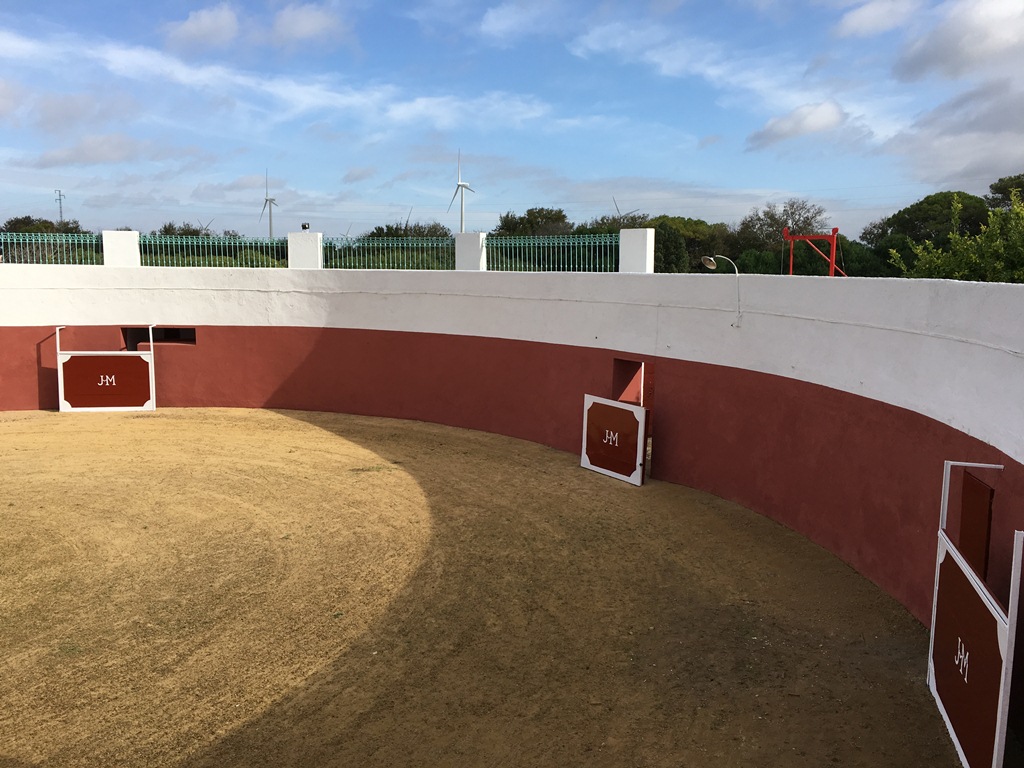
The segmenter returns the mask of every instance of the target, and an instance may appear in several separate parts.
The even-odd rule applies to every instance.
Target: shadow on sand
[[[362,445],[407,472],[418,482],[430,506],[434,534],[420,566],[380,620],[315,674],[248,723],[178,764],[186,768],[246,766],[551,765],[852,765],[953,766],[959,763],[922,681],[928,636],[905,610],[828,553],[765,518],[703,493],[655,481],[639,489],[580,469],[574,456],[522,441],[415,422],[284,411]]]

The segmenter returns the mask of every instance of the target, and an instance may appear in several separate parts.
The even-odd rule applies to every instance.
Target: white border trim
[[[109,351],[94,350],[80,351],[62,350],[60,344],[60,330],[67,326],[57,326],[55,330],[56,339],[59,412],[123,412],[152,411],[156,410],[155,362],[154,325],[148,325],[150,350],[144,352],[119,350]],[[149,399],[141,406],[111,407],[74,407],[65,398],[64,370],[63,365],[73,357],[93,357],[91,356],[139,357],[147,361],[149,373]]]
[[[963,765],[969,768],[982,768],[970,766],[936,686],[934,660],[935,627],[939,592],[939,568],[948,552],[998,624],[997,629],[1002,661],[1002,668],[996,714],[995,735],[991,768],[1002,768],[1008,722],[1013,664],[1015,652],[1016,629],[1020,611],[1021,566],[1024,561],[1024,531],[1014,532],[1014,549],[1008,613],[1004,613],[998,602],[952,542],[946,532],[951,470],[952,466],[1002,470],[1004,465],[954,461],[946,460],[944,464],[936,562],[928,656],[927,683]]]
[[[647,411],[644,407],[596,396],[585,394],[583,410],[583,427],[581,457],[581,466],[607,476],[622,480],[640,487],[644,481],[646,441],[646,421]],[[622,410],[630,411],[638,422],[638,436],[637,440],[635,469],[629,476],[616,473],[591,463],[587,454],[587,432],[590,407],[595,403],[607,405]]]

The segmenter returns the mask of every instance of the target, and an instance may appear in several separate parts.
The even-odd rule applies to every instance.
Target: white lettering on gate
[[[618,446],[619,436],[617,432],[613,432],[606,429],[604,438],[603,443]]]
[[[964,679],[966,684],[968,680],[968,670],[969,654],[966,649],[965,645],[962,641],[960,637],[958,637],[958,647],[956,656],[954,661]]]
[[[116,386],[115,375],[105,375],[101,374],[99,379],[98,386]]]

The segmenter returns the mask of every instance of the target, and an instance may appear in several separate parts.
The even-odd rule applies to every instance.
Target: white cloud
[[[1006,78],[1001,80],[988,82],[955,97],[927,112],[910,126],[886,143],[885,150],[906,159],[918,175],[934,183],[950,184],[971,190],[979,179],[987,179],[986,184],[999,178],[1017,173],[1024,167],[1024,142],[1020,142],[1020,126],[1024,124],[1024,89],[1015,86]]]
[[[669,37],[668,28],[652,24],[627,24],[623,22],[612,22],[593,26],[577,37],[569,45],[570,52],[584,59],[592,54],[600,55],[614,53],[627,57],[635,57],[637,51],[664,46]]]
[[[345,34],[345,28],[341,20],[330,10],[322,5],[308,4],[290,4],[275,15],[272,31],[272,42],[288,46],[315,40],[328,40],[341,37]]]
[[[748,139],[748,145],[755,150],[786,140],[814,133],[833,131],[847,122],[848,116],[836,102],[830,100],[821,103],[803,105],[781,117],[771,118],[763,129],[752,134]]]
[[[138,115],[140,111],[139,104],[128,96],[109,90],[101,93],[92,92],[72,93],[53,93],[40,95],[32,105],[32,113],[37,127],[46,133],[55,134],[77,133],[85,126],[92,126],[123,122]]]
[[[283,76],[268,77],[219,65],[190,64],[170,55],[140,47],[130,48],[108,45],[95,48],[92,55],[109,71],[120,76],[146,82],[163,81],[215,95],[229,96],[236,101],[248,97],[263,105],[259,109],[269,122],[282,122],[310,112],[339,112],[358,117],[364,123],[384,123],[379,127],[417,125],[434,129],[450,129],[463,125],[486,126],[490,124],[519,125],[551,113],[549,105],[532,97],[502,92],[492,92],[473,98],[446,95],[403,98],[397,86],[373,84],[360,89],[340,86],[326,77],[318,79],[299,79]]]
[[[189,87],[231,90],[240,87],[251,87],[255,79],[221,65],[190,65],[177,58],[149,48],[141,47],[130,47],[114,44],[97,46],[89,54],[113,74],[130,79],[147,81],[153,79],[168,81]]]
[[[185,21],[167,24],[165,28],[168,42],[171,46],[178,48],[222,48],[231,44],[239,34],[239,22],[236,12],[227,2],[221,4],[189,13]]]
[[[569,50],[577,56],[614,55],[628,63],[644,64],[665,77],[701,79],[717,91],[715,107],[742,113],[765,113],[776,116],[748,139],[748,146],[763,146],[803,133],[833,131],[831,138],[850,147],[879,142],[905,128],[908,120],[902,116],[907,100],[894,94],[891,84],[862,77],[829,78],[828,70],[835,66],[820,59],[812,60],[812,67],[792,56],[766,52],[762,58],[756,50],[746,54],[741,47],[730,47],[723,42],[690,36],[666,24],[629,24],[619,22],[594,26],[572,42]],[[834,0],[849,5],[848,0]]]
[[[820,99],[822,95],[805,83],[806,66],[796,67],[777,59],[768,62],[752,57],[746,57],[719,44],[681,35],[662,25],[627,24],[617,22],[594,27],[573,41],[569,48],[573,54],[585,58],[593,54],[614,54],[629,62],[643,62],[665,77],[699,77],[720,89],[754,95],[759,105],[773,110],[795,108],[812,100]]]
[[[278,179],[270,180],[263,174],[249,174],[235,178],[231,182],[219,183],[203,182],[195,186],[190,193],[190,197],[195,200],[205,202],[218,202],[239,199],[255,198],[250,193],[254,191],[264,194],[265,184],[276,188],[280,183]]]
[[[117,133],[99,135],[85,136],[74,145],[47,152],[24,165],[41,169],[57,167],[97,165],[112,165],[152,160],[164,160],[194,153],[194,151],[160,145],[150,141],[140,140],[125,134]]]
[[[1024,4],[1019,0],[950,0],[941,7],[942,16],[939,22],[931,31],[917,39],[898,61],[895,70],[899,78],[915,80],[932,73],[937,73],[953,79],[976,73],[1011,73],[1024,80]]]
[[[0,80],[0,119],[6,119],[11,117],[16,113],[23,101],[24,95],[23,89],[13,83],[4,80]]]
[[[550,18],[557,13],[557,3],[532,0],[510,0],[487,10],[482,19],[480,26],[481,33],[500,42],[524,35],[546,33],[552,29]]]
[[[370,166],[367,167],[351,168],[344,174],[342,181],[346,183],[355,183],[373,178],[377,173],[377,168]]]
[[[920,0],[868,0],[854,9],[845,13],[836,27],[835,32],[839,37],[867,37],[883,33],[901,27],[917,14],[922,6]]]
[[[31,39],[6,30],[0,29],[0,59],[7,59],[36,63],[49,61],[54,58],[55,51],[43,41]]]
[[[481,126],[498,123],[507,126],[535,120],[548,114],[549,106],[532,98],[501,92],[493,92],[474,99],[463,99],[453,96],[431,97],[419,97],[404,101],[396,101],[388,106],[385,113],[390,122],[398,124],[419,123],[431,128],[445,130],[468,125]]]
[[[391,86],[371,86],[363,89],[337,88],[325,79],[319,81],[281,76],[266,77],[220,65],[192,65],[172,56],[148,48],[107,45],[95,49],[92,54],[109,71],[122,77],[149,82],[156,80],[174,83],[189,89],[201,90],[238,99],[245,94],[272,101],[275,120],[285,120],[306,112],[324,109],[360,112],[370,115],[379,113],[396,91]]]

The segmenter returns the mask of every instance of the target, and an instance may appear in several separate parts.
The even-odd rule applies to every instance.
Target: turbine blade
[[[621,217],[622,215],[616,200],[614,196],[613,197],[613,202],[615,206],[617,216]]]
[[[461,190],[461,185],[457,185],[457,186],[448,207],[447,212],[450,212],[451,207],[459,193],[460,188]]]
[[[465,183],[460,186],[470,191],[475,193],[475,190],[471,188],[468,184]]]

